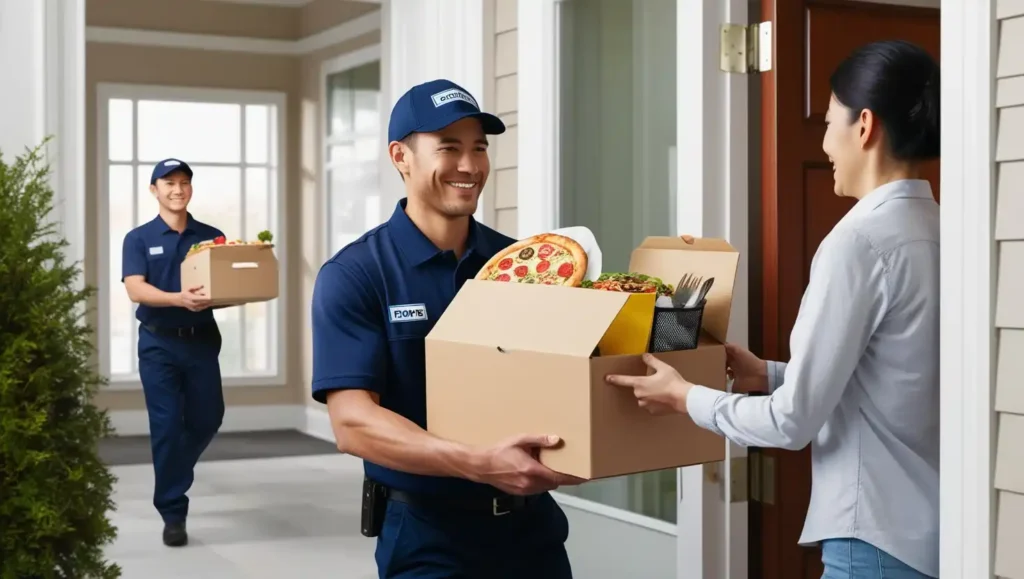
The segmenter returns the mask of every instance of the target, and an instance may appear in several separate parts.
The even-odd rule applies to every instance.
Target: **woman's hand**
[[[732,343],[725,343],[728,376],[733,379],[733,391],[739,393],[767,392],[769,388],[767,370],[767,362],[759,358],[747,349]]]
[[[609,384],[632,389],[640,407],[655,415],[674,413],[686,413],[686,397],[693,385],[682,377],[675,369],[650,354],[643,354],[643,360],[655,373],[645,376],[607,375],[606,380]]]

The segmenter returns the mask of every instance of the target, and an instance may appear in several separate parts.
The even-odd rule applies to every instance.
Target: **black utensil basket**
[[[707,299],[694,306],[681,308],[677,307],[666,308],[662,307],[655,307],[653,324],[648,351],[652,353],[695,349],[698,344],[702,323],[702,318]]]

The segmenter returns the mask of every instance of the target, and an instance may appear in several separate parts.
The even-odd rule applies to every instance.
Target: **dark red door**
[[[761,20],[773,22],[774,68],[761,76],[761,187],[750,205],[761,208],[760,218],[750,217],[760,230],[760,247],[753,243],[751,313],[752,349],[767,359],[788,360],[788,338],[808,279],[810,263],[819,243],[853,203],[834,195],[831,167],[820,146],[825,132],[824,115],[830,96],[828,77],[839,62],[857,46],[877,40],[902,39],[917,43],[939,58],[940,26],[939,10],[838,0],[763,0]],[[773,460],[773,504],[752,501],[750,512],[750,577],[768,579],[819,579],[822,573],[819,550],[797,546],[810,496],[810,450],[795,452],[768,449],[753,451]],[[937,196],[939,169],[938,162],[930,164],[925,173]]]

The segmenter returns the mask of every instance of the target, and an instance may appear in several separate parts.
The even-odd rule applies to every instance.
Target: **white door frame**
[[[677,231],[702,236],[727,238],[742,254],[747,253],[747,77],[719,73],[717,53],[719,26],[722,22],[746,22],[747,0],[702,1],[677,0],[678,39],[677,44]],[[559,100],[557,3],[564,0],[531,0],[518,3],[518,172],[519,176],[518,229],[520,238],[559,227]],[[679,498],[677,524],[677,577],[688,579],[738,579],[747,577],[747,502],[727,503],[730,469],[728,460],[722,465],[703,465],[679,470]],[[730,335],[737,343],[747,343],[747,274],[742,265],[735,292]],[[741,448],[728,444],[727,455],[745,456]],[[694,90],[693,78],[702,78],[701,91]]]
[[[946,579],[979,579],[993,577],[992,553],[994,530],[993,454],[994,450],[993,381],[995,342],[993,326],[994,296],[994,250],[992,216],[994,205],[994,138],[995,0],[941,0],[941,101],[942,157],[940,178],[942,243],[941,248],[941,407],[940,576]]]

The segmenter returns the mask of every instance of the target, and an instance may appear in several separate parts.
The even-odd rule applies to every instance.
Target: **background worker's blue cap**
[[[151,179],[151,185],[156,183],[157,180],[177,171],[183,171],[191,180],[193,172],[187,163],[178,159],[171,158],[158,162],[153,169]]]
[[[392,110],[388,130],[388,142],[399,141],[414,133],[421,132],[426,133],[438,131],[463,118],[472,117],[479,119],[485,134],[502,134],[506,129],[505,125],[497,116],[481,111],[475,98],[467,91],[451,81],[444,79],[438,79],[415,86],[398,99]]]

